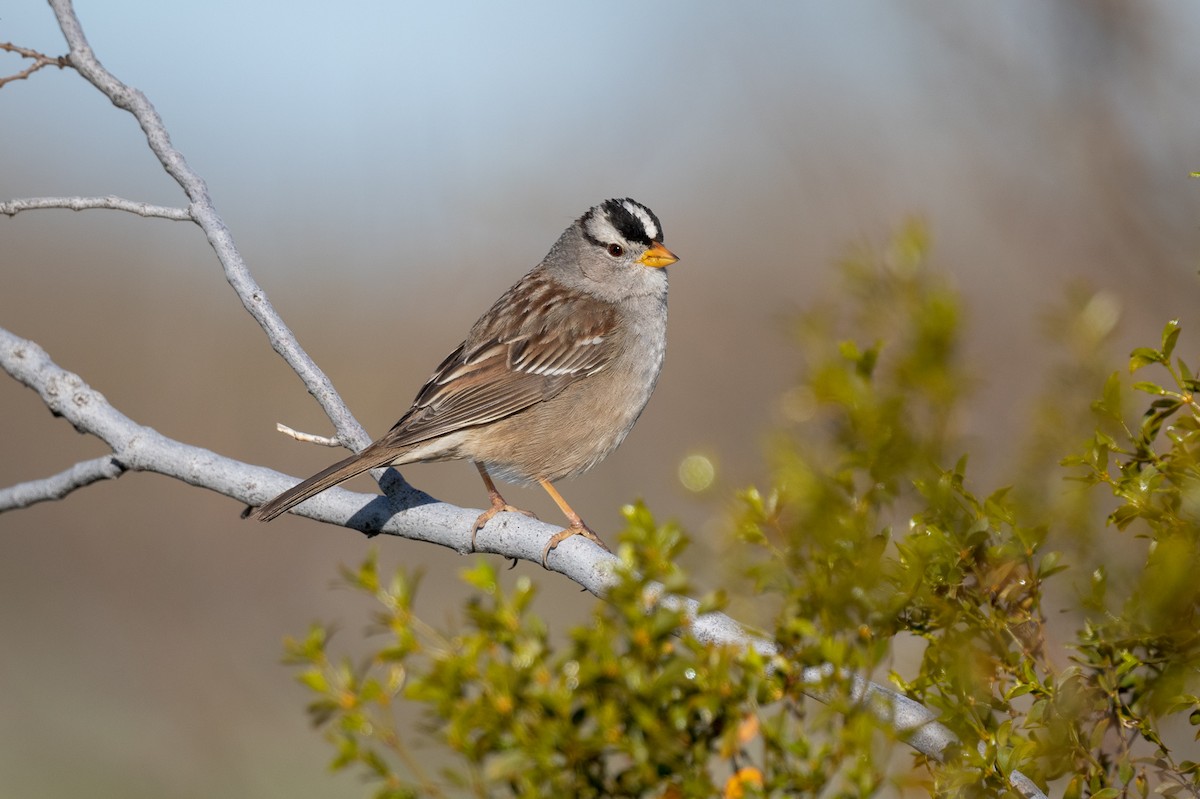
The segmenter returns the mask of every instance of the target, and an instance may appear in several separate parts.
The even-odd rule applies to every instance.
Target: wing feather
[[[559,394],[572,383],[606,369],[616,351],[617,311],[612,305],[583,294],[565,295],[562,286],[548,281],[535,270],[510,290],[476,324],[464,342],[444,360],[421,389],[408,413],[384,436],[390,446],[406,446],[467,428],[493,423]]]

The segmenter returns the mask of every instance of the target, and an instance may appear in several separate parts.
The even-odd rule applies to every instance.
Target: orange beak
[[[678,261],[678,258],[661,243],[655,242],[637,261],[643,265],[654,268],[663,268]]]

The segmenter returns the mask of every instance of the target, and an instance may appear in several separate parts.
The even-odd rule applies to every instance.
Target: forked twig
[[[48,56],[38,51],[21,47],[11,43],[0,42],[0,51],[11,52],[28,59],[32,59],[33,63],[25,69],[11,75],[0,77],[0,87],[14,81],[27,79],[34,73],[46,67],[54,66],[60,69],[72,66],[68,56]]]

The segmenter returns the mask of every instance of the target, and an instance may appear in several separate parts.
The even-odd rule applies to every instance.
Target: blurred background
[[[720,577],[712,564],[732,490],[761,479],[764,444],[780,420],[779,397],[799,370],[786,321],[833,286],[838,258],[865,244],[881,245],[907,216],[924,217],[934,237],[934,265],[963,291],[968,307],[966,358],[981,385],[962,424],[977,476],[1002,474],[1010,436],[1042,382],[1046,313],[1078,279],[1120,303],[1119,351],[1155,342],[1166,319],[1182,317],[1184,358],[1197,347],[1198,183],[1187,174],[1200,168],[1200,5],[1164,2],[856,3],[348,3],[211,0],[205,3],[80,0],[76,9],[101,62],[157,105],[177,145],[203,177],[259,282],[373,436],[389,428],[433,368],[495,297],[541,257],[570,221],[604,198],[629,195],[654,208],[681,263],[672,268],[670,352],[655,398],[622,449],[591,474],[561,487],[574,506],[601,533],[619,528],[621,504],[643,497],[660,517],[678,519],[697,537],[687,561],[707,589]],[[355,564],[374,546],[385,568],[420,565],[427,572],[419,609],[431,623],[450,623],[467,592],[455,576],[471,560],[406,540],[377,540],[292,517],[265,526],[241,521],[237,502],[149,474],[133,474],[0,519],[0,795],[358,797],[366,792],[357,775],[327,773],[331,751],[307,725],[304,692],[280,663],[282,636],[302,634],[311,620],[340,622],[348,645],[365,624],[363,603],[331,586],[338,564]],[[36,341],[133,419],[186,442],[304,477],[342,455],[277,435],[274,422],[325,434],[329,424],[239,305],[195,226],[104,211],[38,211],[0,220],[0,325]],[[135,123],[71,71],[47,70],[0,88],[0,198],[105,194],[176,206],[183,196],[151,156]],[[106,450],[48,414],[34,393],[0,378],[0,486],[49,475]],[[0,15],[0,39],[57,55],[66,51],[49,7],[36,0],[7,0]],[[473,468],[463,463],[409,467],[407,477],[439,498],[476,508],[486,501]],[[515,570],[543,584],[541,607],[557,630],[586,619],[593,599],[524,562]],[[691,454],[715,464],[715,482],[701,494],[683,487],[678,467]],[[508,499],[558,519],[542,492],[512,489]],[[0,75],[25,68],[21,58],[0,53]]]

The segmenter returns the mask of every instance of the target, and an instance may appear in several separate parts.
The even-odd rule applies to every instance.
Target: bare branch
[[[49,409],[81,431],[102,439],[114,452],[110,457],[128,470],[156,472],[255,506],[295,483],[296,479],[265,468],[244,463],[166,437],[151,428],[140,425],[114,408],[101,393],[88,386],[79,376],[58,366],[40,346],[0,327],[0,368],[19,382],[37,392]],[[436,501],[424,493],[406,486],[385,496],[357,493],[339,488],[330,489],[296,507],[295,514],[375,535],[384,533],[445,546],[464,554],[471,551],[471,530],[480,510],[459,507]],[[476,550],[540,564],[543,547],[561,528],[513,512],[499,515],[478,534]],[[604,596],[612,582],[611,567],[616,558],[582,537],[571,537],[554,549],[549,560],[553,570],[565,575],[595,595]],[[678,603],[695,619],[690,632],[701,640],[755,647],[767,655],[775,651],[771,644],[746,632],[740,625],[722,614],[697,615],[698,603],[687,598],[665,597],[659,601]]]
[[[11,217],[23,211],[46,209],[67,209],[77,211],[92,209],[109,209],[129,212],[145,217],[156,217],[179,221],[193,221],[189,209],[161,206],[130,200],[110,195],[101,197],[47,197],[16,199],[0,202],[0,213]]]
[[[257,505],[296,483],[298,478],[235,460],[166,437],[151,428],[143,426],[116,410],[101,393],[87,385],[81,377],[58,366],[40,346],[0,327],[0,368],[19,382],[37,392],[50,411],[68,421],[81,432],[96,436],[112,448],[112,457],[128,470],[155,472],[226,495],[249,505]],[[395,479],[390,469],[384,483],[390,491],[386,496],[331,489],[301,504],[294,511],[299,515],[374,535],[384,533],[446,546],[461,553],[470,552],[471,527],[481,511],[441,503]],[[542,548],[561,528],[533,520],[519,514],[503,514],[491,522],[477,537],[477,550],[540,563]],[[605,583],[599,579],[590,551],[606,554],[589,542],[572,538],[555,549],[550,562],[593,593],[603,593]]]
[[[101,480],[118,478],[125,471],[125,467],[112,456],[104,456],[92,460],[81,462],[54,476],[19,484],[0,490],[0,512],[27,507],[40,502],[61,499],[75,490]]]
[[[209,450],[179,442],[139,424],[115,409],[101,393],[88,386],[79,376],[57,366],[40,346],[0,327],[0,368],[19,382],[37,392],[50,411],[68,421],[81,432],[97,436],[113,450],[111,458],[128,470],[155,472],[228,496],[250,505],[259,504],[297,482],[297,478],[221,456]],[[333,489],[295,509],[301,515],[374,535],[384,533],[439,544],[463,553],[470,551],[470,529],[479,512],[438,502],[422,492],[403,485],[386,497]],[[516,528],[511,522],[526,519],[518,514],[508,514],[509,518],[497,518],[478,538],[478,550],[540,562],[541,548],[559,528],[541,523],[536,529]],[[384,482],[390,486],[399,482],[389,475]],[[566,553],[583,547],[559,547]],[[522,541],[522,547],[514,548],[513,541]]]
[[[90,47],[70,0],[48,0],[70,49],[70,64],[118,107],[131,113],[137,120],[146,136],[147,143],[169,175],[179,184],[189,198],[191,218],[201,227],[224,270],[226,278],[247,310],[263,329],[271,345],[297,374],[332,422],[339,438],[353,449],[360,449],[370,442],[369,436],[345,406],[326,375],[300,347],[294,335],[274,309],[263,290],[253,278],[235,245],[230,231],[216,211],[204,181],[188,164],[181,152],[174,148],[161,118],[154,107],[141,91],[124,84],[104,68]]]
[[[282,423],[276,423],[276,430],[300,442],[316,444],[321,446],[332,447],[342,446],[342,441],[337,437],[327,437],[298,431]]]
[[[25,69],[12,75],[0,77],[0,87],[13,81],[26,79],[35,72],[47,66],[55,66],[61,69],[71,66],[68,56],[62,56],[52,57],[31,49],[21,47],[11,43],[0,43],[0,51],[11,52],[28,59],[32,59],[34,63]]]

